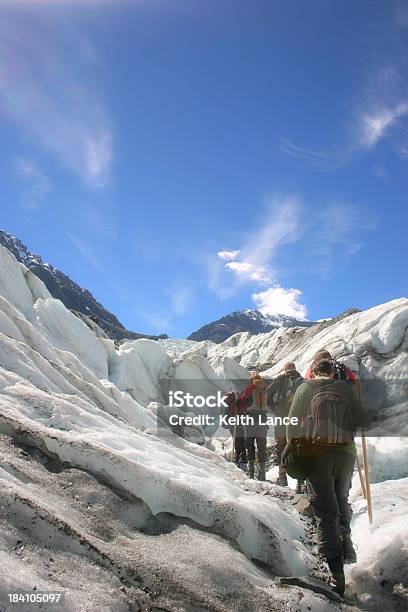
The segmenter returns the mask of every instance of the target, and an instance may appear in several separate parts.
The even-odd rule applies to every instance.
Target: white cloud
[[[252,264],[248,262],[243,262],[235,261],[233,262],[229,262],[225,264],[225,269],[235,272],[238,277],[245,281],[256,281],[262,283],[272,282],[268,271],[265,267]]]
[[[291,270],[282,266],[286,245],[297,242],[297,248],[310,272],[327,275],[359,253],[363,245],[363,232],[376,229],[378,222],[376,218],[366,214],[361,206],[342,203],[330,203],[313,210],[312,221],[307,220],[304,207],[297,197],[274,198],[262,213],[257,226],[238,251],[239,255],[232,262],[219,257],[211,259],[209,288],[216,293],[221,299],[229,297],[245,284],[255,285],[259,290],[251,295],[254,302],[263,312],[288,315],[301,319],[307,319],[307,307],[299,302],[301,292],[298,288],[283,288],[280,281],[283,274],[290,274]]]
[[[276,280],[276,273],[274,269],[274,264],[281,248],[285,245],[296,241],[300,234],[300,218],[302,206],[299,200],[294,197],[276,197],[268,200],[265,207],[261,208],[258,225],[249,236],[241,249],[235,250],[218,252],[218,257],[224,260],[228,260],[223,269],[234,273],[236,281],[238,285],[248,282],[256,282],[264,286]],[[223,282],[221,271],[217,267],[217,274],[212,276],[219,282]]]
[[[384,108],[375,112],[362,114],[360,120],[359,132],[360,134],[360,145],[369,149],[375,147],[382,137],[383,138],[388,130],[396,123],[398,119],[408,114],[408,102],[402,102],[391,108]]]
[[[286,245],[298,241],[302,233],[302,224],[301,219],[303,211],[303,205],[297,197],[273,197],[266,201],[265,205],[260,208],[257,225],[244,242],[240,249],[219,251],[216,258],[210,258],[209,275],[209,288],[217,293],[221,299],[230,297],[238,288],[247,283],[267,289],[251,295],[254,301],[262,311],[289,315],[302,319],[306,318],[307,312],[306,307],[298,303],[297,299],[301,293],[298,289],[284,289],[277,283],[278,279],[277,265],[283,249]],[[233,275],[233,281],[225,275],[225,271]]]
[[[20,158],[16,160],[16,170],[18,178],[23,182],[23,207],[34,211],[42,206],[46,200],[47,195],[51,189],[51,183],[45,173],[41,171],[35,163],[27,159]]]
[[[66,231],[66,235],[73,244],[83,259],[88,262],[97,269],[101,269],[101,265],[89,244],[84,240],[73,234]]]
[[[306,306],[302,304],[298,301],[302,293],[299,289],[290,288],[286,289],[278,285],[276,285],[264,291],[252,294],[252,299],[259,310],[264,314],[283,314],[301,320],[306,320],[308,312]]]
[[[60,27],[56,16],[52,13],[27,9],[3,14],[0,24],[0,55],[1,59],[0,98],[0,111],[17,125],[25,137],[52,156],[57,162],[77,174],[89,187],[103,187],[109,183],[113,154],[112,131],[108,115],[93,79],[97,54],[88,53],[90,45],[75,28]]]
[[[239,250],[222,250],[224,251],[219,251],[217,254],[220,259],[227,260],[234,260],[239,256],[240,252]]]

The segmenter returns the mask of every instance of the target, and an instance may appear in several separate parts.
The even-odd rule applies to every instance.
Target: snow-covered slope
[[[273,576],[308,574],[317,562],[308,548],[306,528],[292,507],[278,498],[275,485],[250,482],[244,474],[210,449],[190,443],[158,424],[150,403],[164,400],[163,381],[184,380],[185,388],[199,380],[204,390],[227,389],[229,380],[245,377],[249,366],[262,363],[272,375],[279,371],[284,360],[294,359],[303,370],[316,349],[326,346],[366,376],[407,377],[408,300],[398,300],[327,327],[281,329],[258,336],[239,334],[218,347],[208,342],[168,346],[146,339],[125,343],[117,350],[112,341],[94,332],[50,295],[43,283],[5,249],[0,248],[0,574],[0,602],[13,590],[63,591],[66,595],[63,610],[87,609],[248,610],[331,610],[329,600],[297,587],[279,587]],[[363,594],[368,574],[383,596],[380,579],[382,567],[398,582],[406,559],[406,529],[384,505],[380,521],[375,523],[369,534],[377,541],[377,557],[373,560],[361,543],[365,566],[353,567],[354,589]],[[405,439],[400,440],[399,460],[392,461],[392,450],[385,439],[370,443],[372,469],[378,484],[386,478],[404,486],[408,477]],[[391,533],[399,552],[394,557],[380,539]],[[387,410],[397,407],[403,416],[404,408],[395,393],[388,403]],[[398,497],[398,518],[406,508],[406,495]],[[364,503],[356,492],[356,507],[363,509]],[[382,498],[379,486],[375,491],[375,499]],[[384,532],[384,520],[391,525]]]
[[[112,341],[94,334],[89,328],[49,294],[43,283],[5,249],[0,247],[0,523],[1,602],[15,590],[63,591],[66,595],[64,610],[101,609],[105,588],[107,602],[102,609],[152,608],[225,610],[254,604],[256,609],[280,609],[279,601],[314,605],[323,610],[328,603],[324,598],[293,588],[280,589],[271,578],[276,575],[309,573],[315,562],[307,547],[305,528],[294,510],[272,495],[260,495],[263,486],[248,482],[242,472],[213,452],[163,430],[157,436],[157,422],[146,404],[160,396],[160,377],[191,374],[222,388],[224,383],[203,356],[174,360],[158,342],[143,340],[127,343],[116,350]],[[251,560],[264,563],[263,570]]]

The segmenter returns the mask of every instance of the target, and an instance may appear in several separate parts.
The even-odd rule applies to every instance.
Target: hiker
[[[278,376],[267,389],[268,403],[273,406],[275,416],[283,418],[288,416],[292,401],[296,390],[303,380],[294,363],[288,361],[283,368],[283,373]],[[282,453],[286,445],[286,426],[277,424],[274,429],[275,437],[275,446],[276,456],[279,468],[277,484],[281,486],[288,486],[286,468],[281,462]],[[297,482],[296,492],[301,492],[302,488],[301,480]]]
[[[345,380],[351,383],[356,383],[356,376],[350,368],[344,364],[332,358],[330,352],[325,349],[320,349],[314,356],[313,361],[320,359],[327,359],[331,361],[333,368],[333,372],[331,377],[338,380]],[[310,365],[305,375],[305,380],[309,380],[314,378],[313,368]]]
[[[245,445],[247,450],[248,462],[248,474],[250,478],[255,478],[255,462],[256,456],[255,443],[257,448],[258,462],[259,467],[257,477],[261,481],[266,481],[266,469],[267,425],[262,423],[265,417],[267,407],[266,402],[266,385],[262,377],[257,373],[251,373],[249,382],[237,400],[237,405],[244,410],[246,415],[254,421],[245,425]]]
[[[247,471],[247,454],[245,444],[245,432],[242,424],[238,423],[238,424],[229,426],[229,430],[233,440],[234,463],[245,472]],[[228,417],[235,417],[244,413],[244,409],[239,407],[237,404],[237,395],[233,392],[229,392],[224,398],[225,403],[228,405],[227,414]]]
[[[355,428],[368,426],[371,419],[356,397],[351,386],[346,381],[333,379],[334,367],[331,359],[319,358],[312,365],[313,379],[305,381],[297,390],[288,417],[298,417],[299,425],[288,425],[287,430],[288,443],[284,453],[288,471],[290,465],[305,471],[307,482],[307,492],[315,515],[318,531],[319,551],[326,559],[333,577],[335,589],[340,595],[344,594],[345,588],[344,563],[356,562],[356,555],[351,538],[350,524],[352,512],[348,499],[354,467],[356,452],[354,440]]]

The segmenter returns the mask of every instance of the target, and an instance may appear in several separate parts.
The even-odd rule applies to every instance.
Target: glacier
[[[64,593],[63,610],[108,610],[147,609],[192,610],[200,609],[321,610],[339,609],[337,604],[305,588],[279,585],[277,576],[302,576],[321,571],[309,543],[308,527],[274,484],[253,482],[223,457],[217,442],[207,448],[173,434],[159,419],[154,408],[166,402],[162,381],[201,384],[206,391],[227,390],[230,380],[246,378],[251,367],[262,367],[265,376],[275,376],[287,360],[295,361],[302,372],[307,368],[315,351],[323,346],[366,378],[408,380],[408,299],[399,299],[336,322],[325,322],[309,328],[281,328],[263,335],[237,334],[221,344],[175,340],[158,341],[143,339],[127,342],[116,348],[114,342],[93,330],[51,296],[42,282],[2,246],[0,252],[0,537],[1,602],[7,607],[8,592],[57,591]],[[407,511],[408,445],[405,438],[372,438],[368,439],[375,519],[373,526],[366,525],[365,504],[355,479],[352,492],[356,510],[353,527],[359,547],[359,563],[347,571],[357,608],[372,599],[372,606],[403,601],[406,581],[408,530],[402,518]],[[380,404],[388,420],[403,426],[408,409],[398,387]],[[380,584],[386,574],[387,590]]]

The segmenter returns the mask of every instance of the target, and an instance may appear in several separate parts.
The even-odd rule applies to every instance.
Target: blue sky
[[[131,330],[182,336],[235,309],[251,307],[313,319],[336,315],[350,306],[364,308],[407,294],[407,275],[401,271],[406,258],[408,139],[408,9],[406,3],[389,0],[336,1],[250,0],[0,0],[0,161],[2,226],[90,291]]]

